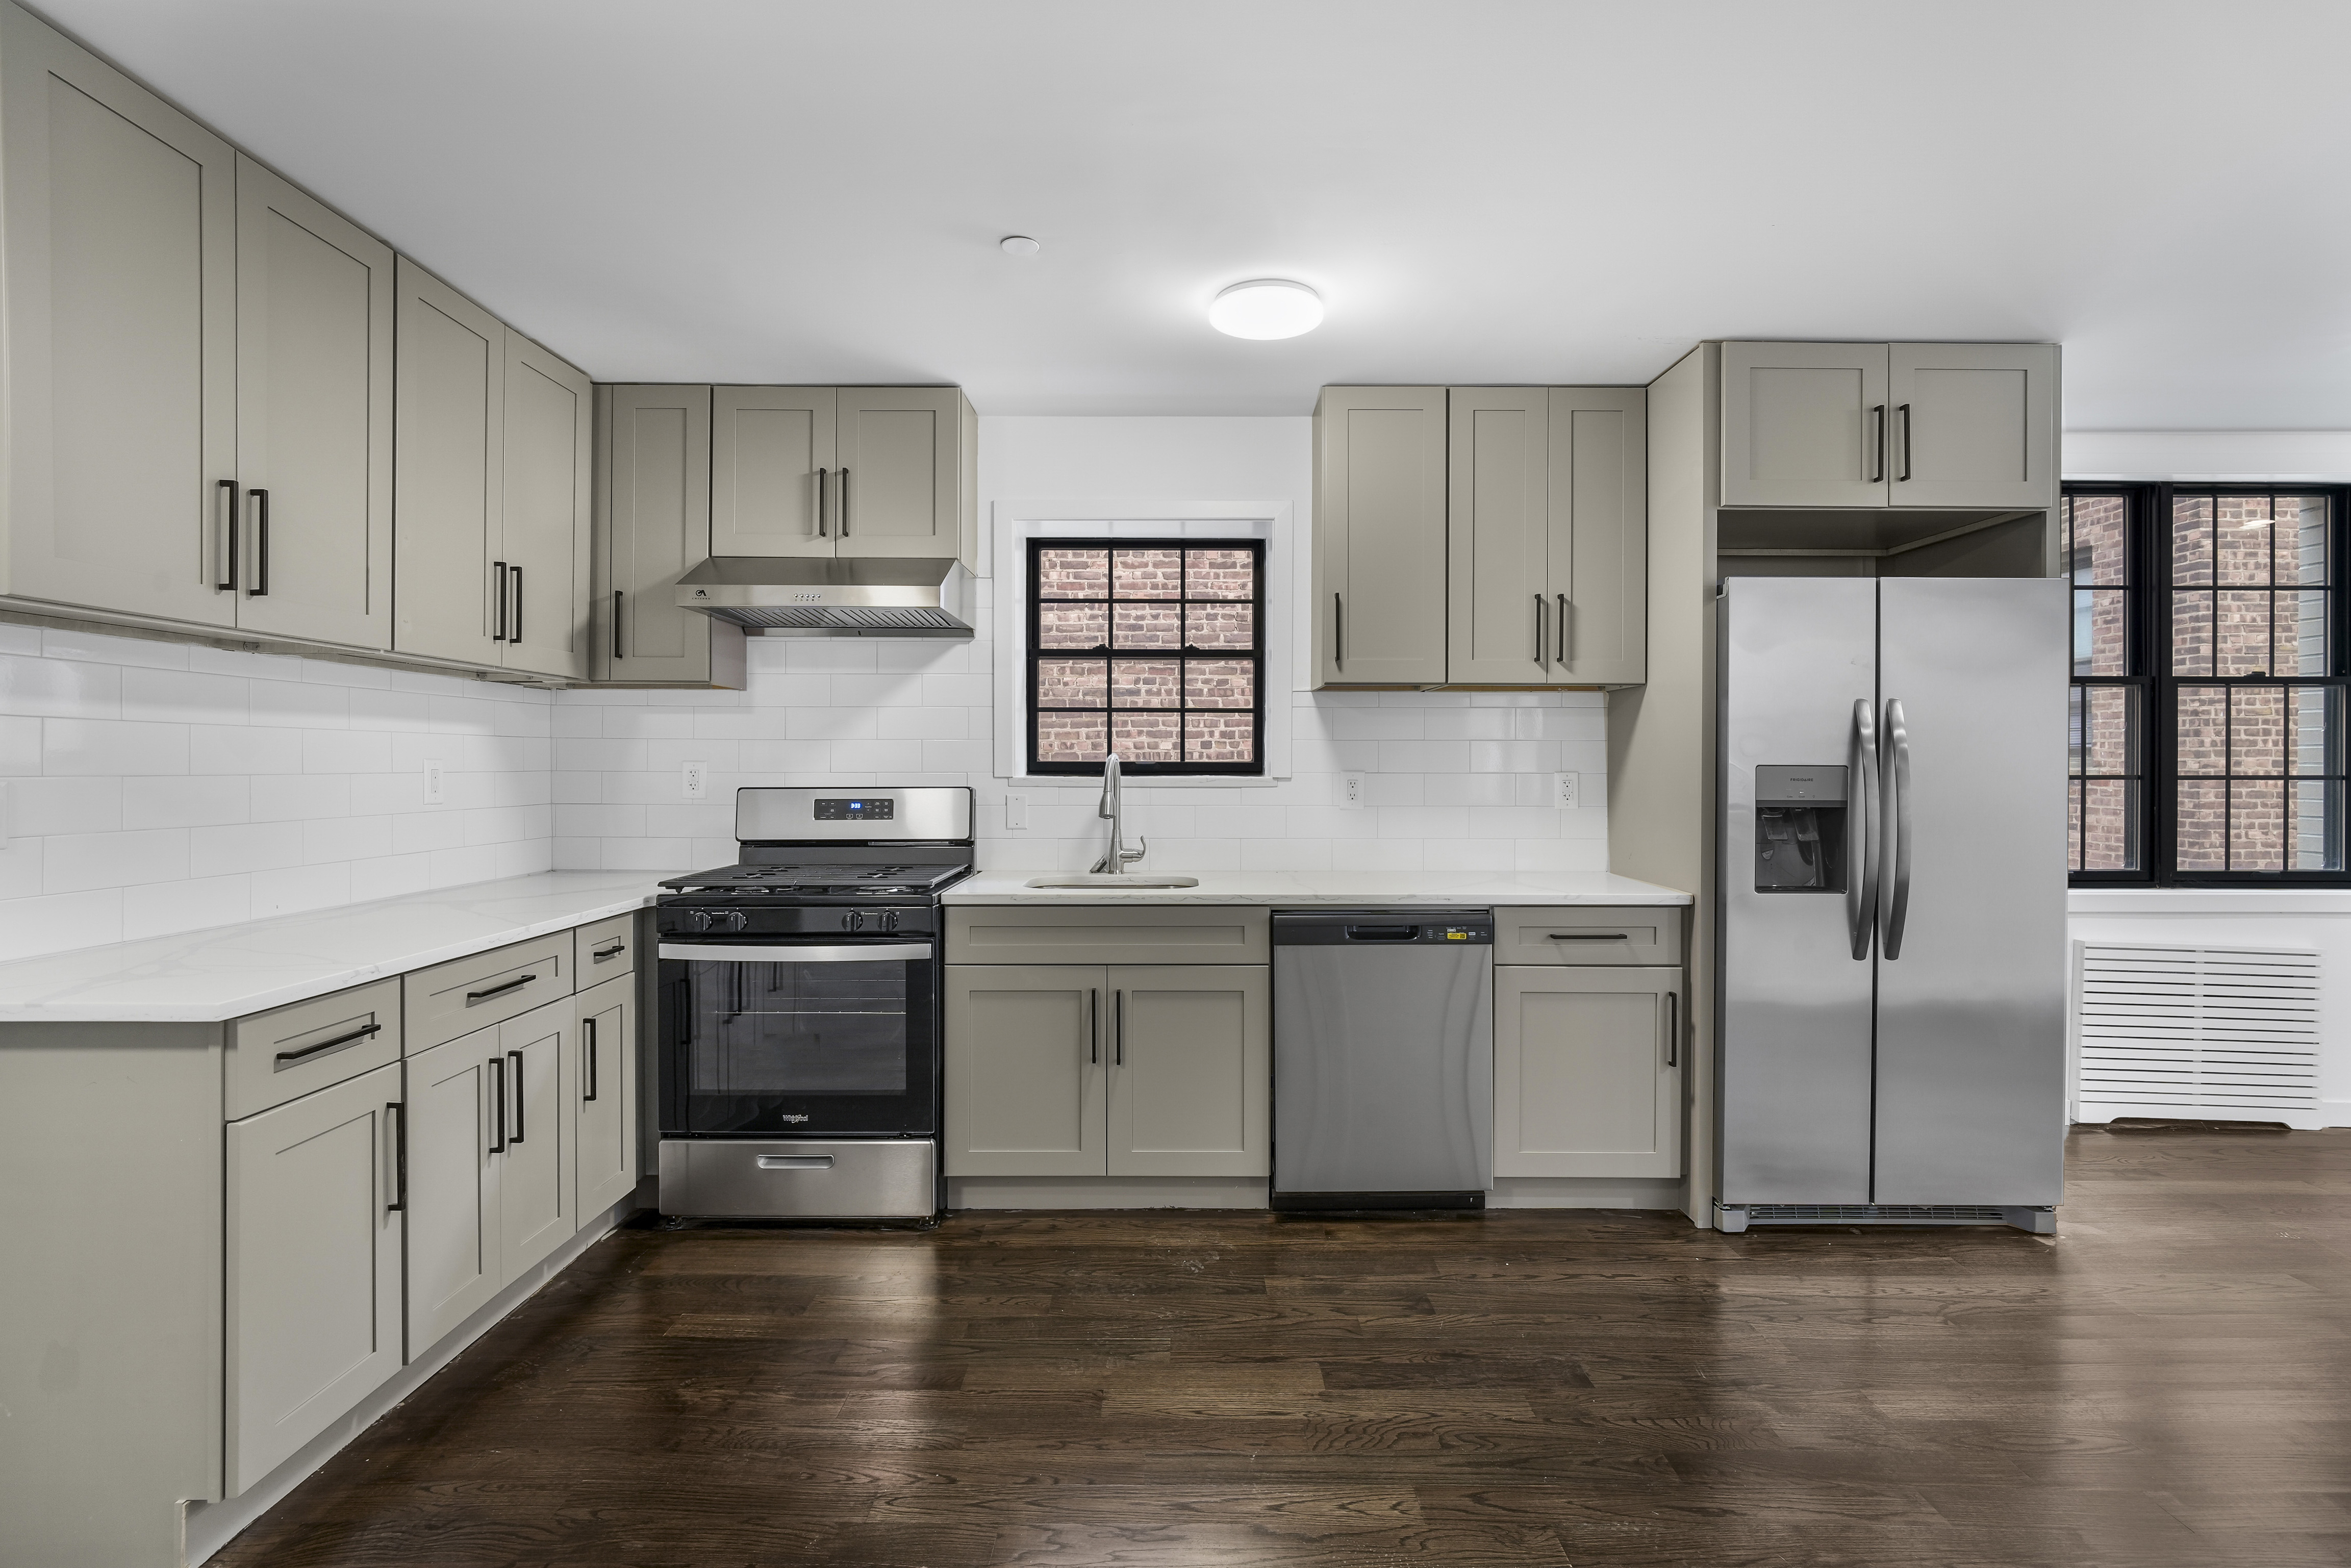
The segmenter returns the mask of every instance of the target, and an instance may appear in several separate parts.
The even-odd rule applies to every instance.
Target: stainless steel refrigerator
[[[1765,1223],[2009,1223],[2050,1231],[2062,1190],[2064,1051],[2068,617],[2061,580],[1728,578],[1719,601],[1718,1226],[1729,1231]]]

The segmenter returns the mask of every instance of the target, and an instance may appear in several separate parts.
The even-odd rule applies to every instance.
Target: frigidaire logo
[[[786,1114],[779,1119],[788,1124],[803,1124],[809,1121],[810,1117],[805,1114]]]

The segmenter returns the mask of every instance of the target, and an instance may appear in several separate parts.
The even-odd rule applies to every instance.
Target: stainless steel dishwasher
[[[1271,915],[1275,1058],[1272,1207],[1278,1210],[1482,1208],[1490,1184],[1493,1106],[1492,983],[1494,916],[1485,909],[1277,911]]]

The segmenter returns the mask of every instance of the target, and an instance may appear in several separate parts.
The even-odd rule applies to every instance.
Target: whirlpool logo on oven
[[[806,1114],[785,1114],[780,1117],[781,1121],[788,1124],[805,1124],[811,1118]]]

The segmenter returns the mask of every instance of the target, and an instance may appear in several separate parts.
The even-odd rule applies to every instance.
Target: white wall
[[[2137,893],[2078,891],[2070,896],[2069,936],[2074,941],[2220,946],[2275,946],[2314,949],[2322,955],[2320,1118],[2326,1125],[2351,1125],[2351,894],[2294,892],[2246,892],[2179,889]],[[2351,481],[2351,431],[2066,431],[2064,438],[2064,475],[2076,479],[2324,482]]]
[[[1101,852],[1104,826],[1093,816],[1099,786],[1013,786],[1029,800],[1029,829],[1006,828],[1006,783],[991,771],[995,658],[992,610],[997,581],[986,580],[979,635],[972,641],[754,639],[747,693],[564,692],[556,704],[556,863],[586,869],[669,868],[722,863],[732,855],[731,790],[742,784],[968,783],[978,792],[982,865],[994,869],[1082,869]],[[1244,788],[1131,788],[1130,832],[1149,837],[1151,869],[1605,869],[1604,712],[1600,694],[1316,694],[1270,691],[1293,706],[1291,777]],[[1311,421],[1304,418],[982,418],[980,504],[986,531],[999,501],[1151,500],[1286,502],[1298,528],[1311,517]],[[1547,806],[1553,773],[1588,773],[1590,808],[1563,811]],[[1344,811],[1332,805],[1334,773],[1365,772],[1368,809]],[[713,769],[709,801],[684,801],[680,773],[689,759]]]
[[[323,907],[549,868],[549,693],[463,679],[137,639],[0,625],[0,779],[6,779],[5,848],[0,850],[0,959]],[[445,764],[444,805],[423,804],[421,762],[429,756]]]

